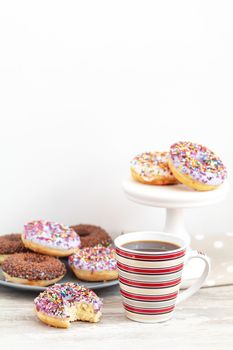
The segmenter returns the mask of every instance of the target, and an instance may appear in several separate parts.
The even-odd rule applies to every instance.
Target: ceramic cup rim
[[[144,251],[137,251],[137,254],[143,254],[158,255],[162,254],[175,253],[185,249],[187,249],[188,245],[183,239],[173,234],[165,232],[159,231],[132,231],[134,232],[129,232],[121,235],[116,238],[115,237],[114,243],[116,248],[130,253],[135,254],[136,252],[135,250],[129,249],[122,246],[122,244],[126,244],[126,243],[138,240],[140,240],[139,236],[141,236],[141,240],[146,240],[146,236],[149,237],[153,237],[147,240],[153,240],[154,236],[160,236],[159,240],[167,242],[171,243],[176,244],[180,247],[178,248],[173,250],[169,250],[165,252],[158,252]]]

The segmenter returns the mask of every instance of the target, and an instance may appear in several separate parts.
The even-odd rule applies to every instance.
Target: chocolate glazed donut
[[[11,233],[13,234],[8,234],[1,236],[0,237],[0,264],[9,256],[12,254],[17,253],[26,252],[29,250],[25,248],[21,239],[21,234],[15,233]]]
[[[21,234],[15,233],[11,233],[13,234],[9,234],[1,236],[0,237],[0,254],[10,254],[22,252],[26,252],[27,250],[24,246],[22,241],[21,238]]]
[[[11,282],[23,284],[32,285],[46,286],[55,283],[61,279],[65,275],[66,271],[65,265],[57,258],[34,253],[17,253],[10,256],[3,262],[2,267],[3,274],[6,280]]]
[[[79,225],[71,226],[71,227],[80,237],[81,243],[81,247],[93,247],[97,245],[110,246],[113,242],[110,236],[105,230],[98,226],[92,225],[81,224]]]

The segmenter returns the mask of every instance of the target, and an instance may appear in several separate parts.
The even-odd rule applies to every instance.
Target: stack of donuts
[[[131,162],[130,167],[132,177],[137,181],[144,184],[155,185],[169,185],[181,183],[195,190],[202,191],[206,191],[213,190],[220,186],[226,180],[227,174],[226,168],[220,158],[212,151],[206,147],[199,144],[186,141],[182,142],[177,142],[170,146],[170,152],[145,152],[134,157]]]
[[[104,281],[117,279],[118,276],[116,263],[112,241],[108,233],[100,227],[92,225],[78,225],[70,227],[55,222],[38,220],[30,222],[24,225],[24,230],[22,234],[12,234],[0,236],[0,261],[3,274],[6,280],[10,282],[30,285],[47,286],[55,283],[61,280],[65,275],[67,271],[66,265],[71,269],[77,278],[86,281]],[[68,259],[65,265],[64,259]],[[63,261],[59,259],[63,258]]]

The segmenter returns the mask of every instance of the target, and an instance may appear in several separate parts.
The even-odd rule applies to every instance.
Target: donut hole
[[[90,232],[86,230],[83,230],[83,229],[77,233],[80,235],[78,236],[85,237],[90,235]]]

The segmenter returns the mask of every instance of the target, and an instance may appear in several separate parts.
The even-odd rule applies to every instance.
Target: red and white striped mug
[[[122,235],[115,239],[117,265],[119,274],[120,289],[126,314],[129,319],[140,322],[161,322],[169,320],[172,316],[176,305],[189,297],[199,290],[207,277],[210,269],[209,258],[202,253],[188,249],[186,243],[181,238],[166,233],[156,232],[135,232]],[[205,263],[205,267],[201,276],[194,282],[192,286],[180,293],[179,292],[184,264],[194,258],[202,259]],[[127,243],[136,241],[157,241],[173,243],[178,246],[178,249],[160,252],[143,251],[143,252],[132,250],[124,247]]]

